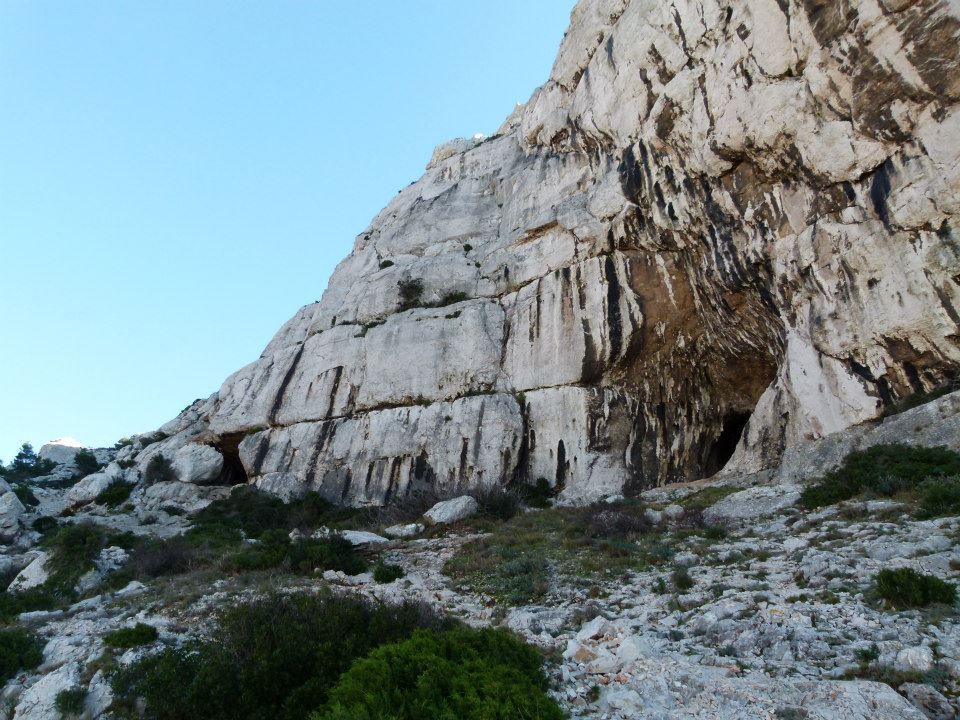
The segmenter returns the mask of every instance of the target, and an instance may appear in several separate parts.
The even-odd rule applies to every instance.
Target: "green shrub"
[[[401,566],[393,564],[387,564],[380,561],[374,567],[373,575],[374,579],[377,583],[390,583],[405,576],[405,572]]]
[[[514,489],[497,485],[475,493],[474,497],[478,504],[478,513],[482,516],[498,520],[508,520],[520,512],[522,505],[520,494]]]
[[[686,567],[678,567],[673,572],[671,576],[672,582],[675,589],[680,592],[684,592],[693,588],[695,583],[688,570]]]
[[[424,288],[421,279],[405,279],[398,282],[399,298],[399,309],[402,311],[417,307],[420,303]]]
[[[7,623],[14,622],[21,613],[53,610],[60,604],[57,598],[46,588],[41,587],[17,592],[0,592],[0,622]]]
[[[884,417],[887,417],[898,414],[935,400],[959,389],[960,385],[957,380],[950,380],[928,391],[915,393],[904,398],[890,406],[884,413]]]
[[[213,502],[194,516],[191,529],[186,536],[196,543],[217,546],[229,545],[244,537],[256,539],[269,530],[297,530],[310,531],[323,526],[340,529],[358,516],[356,509],[338,507],[325,500],[316,492],[307,493],[303,498],[287,503],[252,486],[238,488],[225,498]]]
[[[203,717],[207,720],[301,720],[326,701],[328,693],[352,663],[380,645],[406,639],[417,628],[445,629],[451,625],[424,606],[408,604],[397,606],[375,604],[357,597],[315,596],[302,594],[271,597],[224,611],[210,640],[198,641],[181,648],[169,648],[115,671],[111,680],[116,699],[115,707],[120,717],[137,717],[137,698],[143,698],[145,720],[180,720]]]
[[[115,479],[103,490],[96,496],[95,502],[109,508],[115,508],[127,501],[131,493],[132,487],[122,479]]]
[[[926,518],[956,515],[960,514],[960,476],[929,479],[919,485],[918,492],[919,515]]]
[[[897,608],[905,608],[924,607],[936,603],[952,605],[956,598],[956,585],[942,580],[934,576],[921,574],[909,568],[885,569],[875,575],[873,586],[877,595]]]
[[[915,489],[928,479],[960,474],[960,454],[942,447],[917,447],[898,444],[876,446],[849,454],[841,467],[828,473],[816,484],[805,488],[799,502],[808,509],[834,504],[866,492],[881,496],[890,496]]]
[[[554,700],[546,694],[547,684],[539,654],[504,630],[458,628],[444,632],[417,631],[409,640],[377,648],[366,658],[357,662],[343,676],[332,691],[325,707],[310,716],[312,720],[496,720],[523,718],[530,720],[560,720],[565,716]]]
[[[162,482],[170,482],[177,481],[178,477],[171,463],[162,453],[158,453],[150,459],[144,471],[143,478],[146,483],[151,485]]]
[[[159,636],[158,631],[152,626],[142,623],[138,623],[132,627],[121,628],[104,635],[103,640],[106,645],[117,648],[130,648],[151,643],[157,640]]]
[[[251,571],[278,568],[298,574],[309,574],[316,570],[338,570],[350,575],[366,571],[366,563],[355,551],[352,545],[340,535],[319,539],[306,539],[295,542],[290,540],[286,531],[275,529],[262,533],[258,541],[225,558],[224,568],[234,571]]]
[[[43,645],[38,639],[21,627],[9,629],[0,630],[0,683],[4,683],[21,671],[35,669],[43,660]]]
[[[44,586],[56,595],[66,598],[72,598],[74,594],[74,587],[82,575],[93,568],[101,550],[110,544],[111,537],[104,528],[92,523],[65,524],[55,532],[43,538],[41,544],[49,549],[45,566],[49,576]]]
[[[383,270],[393,266],[394,262],[390,260],[386,259],[379,262],[379,269]]]
[[[80,479],[98,471],[103,467],[97,460],[93,452],[88,449],[82,449],[75,454],[74,463],[77,468],[77,472],[75,474],[75,478]]]
[[[22,504],[26,507],[35,507],[39,504],[39,500],[35,496],[30,487],[23,483],[18,483],[11,486],[12,491],[14,492]]]
[[[63,718],[77,717],[83,714],[85,709],[85,702],[89,692],[84,688],[76,687],[63,690],[58,693],[55,699],[55,707]]]
[[[126,568],[133,577],[147,579],[183,573],[202,562],[195,546],[181,537],[174,537],[166,539],[143,538],[132,548]]]
[[[44,535],[49,533],[59,527],[59,524],[56,518],[49,516],[39,516],[32,522],[31,526],[33,530]]]
[[[443,307],[465,301],[469,299],[469,297],[466,293],[459,291],[446,294],[437,305],[439,307]]]
[[[541,477],[533,484],[522,484],[520,487],[520,494],[521,498],[528,506],[542,509],[550,506],[551,501],[555,494],[555,490],[546,478]]]

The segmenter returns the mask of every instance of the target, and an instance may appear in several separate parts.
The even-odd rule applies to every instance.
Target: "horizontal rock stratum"
[[[345,504],[383,504],[427,488],[446,497],[499,484],[547,478],[572,502],[730,471],[752,472],[775,464],[786,449],[876,417],[895,401],[951,378],[960,363],[960,246],[960,4],[942,0],[580,0],[549,79],[491,138],[450,142],[437,149],[423,177],[400,192],[359,237],[319,302],[302,308],[274,337],[259,359],[228,378],[219,392],[121,453],[143,469],[157,453],[172,459],[186,443],[208,444],[222,452],[224,482],[249,481],[285,497],[312,489]]]

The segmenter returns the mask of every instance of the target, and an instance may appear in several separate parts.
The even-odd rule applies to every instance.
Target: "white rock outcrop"
[[[193,439],[216,446],[247,480],[287,498],[315,489],[332,501],[358,506],[399,502],[429,490],[444,498],[519,480],[548,479],[568,502],[585,502],[730,470],[746,474],[772,467],[795,447],[872,419],[905,396],[936,387],[960,369],[960,244],[960,44],[956,40],[960,9],[955,1],[774,0],[579,0],[548,81],[491,137],[445,143],[436,150],[423,177],[400,192],[358,238],[318,302],[304,307],[277,332],[260,357],[228,378],[215,396],[193,404],[155,436],[139,438],[131,452],[141,470],[151,454],[175,452]]]
[[[21,530],[21,525],[20,518],[26,511],[26,509],[15,493],[9,489],[0,496],[0,542],[7,543],[12,542],[19,534]]]
[[[423,514],[423,522],[428,526],[454,523],[473,515],[478,511],[478,503],[472,496],[463,496],[444,501],[440,501]]]
[[[181,482],[200,484],[208,484],[215,483],[219,480],[223,467],[224,460],[220,452],[210,446],[198,444],[187,444],[178,450],[174,455],[171,463],[174,471]]]

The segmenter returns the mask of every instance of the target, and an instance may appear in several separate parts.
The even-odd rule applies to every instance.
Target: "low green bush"
[[[399,309],[402,311],[412,309],[420,304],[422,295],[424,290],[423,282],[419,279],[405,279],[398,282],[399,302]]]
[[[865,450],[849,453],[841,467],[826,474],[819,482],[804,489],[801,495],[800,504],[808,509],[834,504],[865,493],[888,497],[914,490],[929,479],[960,475],[960,454],[942,447],[919,447],[896,444],[874,446]]]
[[[75,597],[75,586],[82,575],[93,568],[101,550],[112,545],[116,545],[129,549],[136,540],[131,533],[121,534],[90,522],[63,525],[42,538],[41,545],[49,549],[45,566],[48,573],[48,578],[43,587],[49,592],[62,599],[69,600]]]
[[[116,508],[128,500],[133,487],[121,479],[115,479],[103,490],[96,496],[95,502],[109,508]]]
[[[151,485],[162,482],[172,482],[178,480],[178,476],[171,463],[162,453],[158,453],[150,459],[143,473],[143,478],[146,483]]]
[[[103,638],[104,643],[108,646],[116,648],[131,648],[151,643],[157,640],[159,636],[158,631],[152,626],[142,623],[138,623],[131,627],[122,628],[105,634]]]
[[[93,452],[88,449],[82,449],[76,453],[74,460],[74,464],[77,468],[75,475],[75,479],[80,479],[98,471],[103,467],[97,460]]]
[[[310,716],[311,720],[493,720],[561,720],[565,715],[547,692],[547,683],[539,654],[504,630],[458,628],[444,632],[418,631],[410,639],[378,648],[366,658],[355,663],[340,679],[324,707]]]
[[[527,506],[537,508],[544,508],[549,507],[556,492],[547,479],[542,477],[532,484],[521,484],[519,490],[521,498]]]
[[[351,544],[340,535],[319,539],[308,538],[293,543],[285,530],[270,530],[261,534],[260,540],[224,558],[224,568],[233,571],[251,571],[278,568],[298,574],[309,574],[316,570],[338,570],[350,575],[365,572],[367,564],[356,552]]]
[[[685,592],[693,588],[695,584],[695,582],[686,567],[678,567],[672,572],[671,579],[675,590],[679,592]]]
[[[4,683],[21,671],[35,669],[43,660],[43,644],[34,636],[22,628],[13,628],[11,629],[0,630],[0,683]]]
[[[339,530],[357,519],[359,510],[339,507],[325,500],[317,492],[311,492],[299,499],[288,503],[248,485],[234,491],[228,496],[212,503],[195,515],[186,537],[194,543],[216,547],[228,546],[243,538],[256,539],[268,531],[297,529],[307,532],[323,526]]]
[[[152,538],[144,538],[137,542],[132,549],[126,567],[134,578],[147,579],[183,573],[196,566],[204,564],[204,559],[200,557],[199,553],[195,546],[180,536],[166,539]]]
[[[373,576],[376,583],[390,583],[405,576],[405,572],[401,566],[393,564],[387,564],[380,561],[374,566]]]
[[[21,613],[52,610],[60,605],[59,599],[45,587],[41,587],[17,592],[0,592],[0,622],[7,623],[14,622]]]
[[[84,712],[88,691],[84,688],[77,687],[63,690],[58,693],[55,699],[55,707],[63,718],[80,717]]]
[[[515,489],[497,485],[481,491],[477,491],[474,495],[478,505],[478,512],[481,516],[501,521],[510,519],[519,513],[522,508],[522,502],[520,494]]]
[[[956,585],[942,580],[934,576],[921,574],[909,568],[885,569],[874,576],[873,589],[877,595],[897,608],[910,608],[925,607],[935,603],[953,605],[956,599]]]
[[[960,477],[956,476],[930,479],[920,484],[918,488],[919,517],[929,518],[956,515],[960,515]]]
[[[56,518],[49,516],[39,516],[31,524],[32,529],[44,536],[59,527],[59,523]]]
[[[16,483],[11,488],[23,505],[28,508],[31,507],[36,507],[39,503],[39,501],[29,486],[24,483]]]
[[[113,671],[111,682],[115,697],[114,710],[118,717],[152,720],[182,720],[201,717],[207,720],[301,720],[325,703],[330,690],[352,664],[378,646],[406,639],[418,628],[445,629],[452,625],[425,606],[407,604],[396,606],[373,603],[360,598],[301,594],[270,597],[224,610],[210,640],[194,642],[181,648],[168,648]],[[138,698],[142,699],[142,716],[138,710]]]

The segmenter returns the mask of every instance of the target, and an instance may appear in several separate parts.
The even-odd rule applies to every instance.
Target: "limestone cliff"
[[[543,477],[563,487],[566,499],[576,500],[728,471],[750,472],[775,463],[784,449],[875,417],[897,399],[940,383],[960,365],[958,341],[960,264],[960,2],[956,0],[580,0],[548,81],[488,140],[452,142],[438,147],[423,177],[399,193],[358,238],[319,303],[306,306],[277,333],[258,360],[229,377],[216,395],[187,409],[148,443],[142,438],[124,453],[143,467],[156,453],[174,454],[188,442],[213,445],[225,455],[224,478],[246,479],[284,496],[312,488],[341,503],[380,504],[429,485],[441,494]]]

